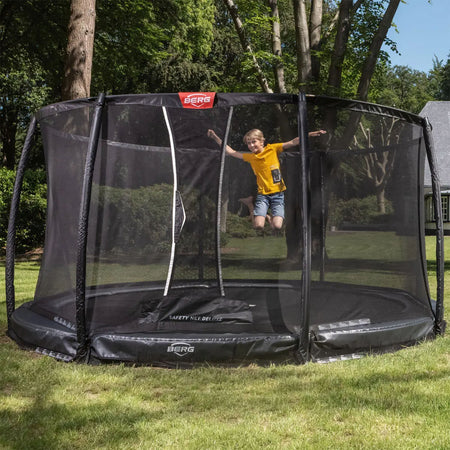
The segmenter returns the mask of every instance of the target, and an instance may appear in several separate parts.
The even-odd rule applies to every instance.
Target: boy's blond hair
[[[255,139],[260,140],[264,142],[265,139],[263,134],[261,130],[257,129],[251,129],[244,135],[243,140],[246,145],[249,139]]]

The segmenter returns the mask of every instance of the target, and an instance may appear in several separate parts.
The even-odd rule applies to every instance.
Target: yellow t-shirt
[[[243,153],[243,160],[249,162],[255,174],[258,188],[258,193],[266,195],[272,194],[286,190],[286,187],[282,178],[280,168],[280,163],[277,155],[283,151],[283,143],[277,143],[275,144],[269,144],[264,147],[263,151],[258,154],[250,153]]]

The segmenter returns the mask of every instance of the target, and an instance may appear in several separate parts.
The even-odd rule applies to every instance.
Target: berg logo
[[[183,357],[195,351],[195,347],[190,345],[189,343],[183,342],[176,342],[171,344],[171,345],[167,347],[167,353],[173,353],[179,357]]]
[[[205,93],[198,92],[192,93],[194,92],[180,92],[179,97],[183,107],[190,109],[208,109],[213,107],[215,96],[215,92],[203,92]]]

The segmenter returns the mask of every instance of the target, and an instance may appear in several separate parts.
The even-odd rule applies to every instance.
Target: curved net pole
[[[105,94],[101,93],[97,100],[93,115],[86,157],[79,218],[78,230],[77,253],[76,276],[76,293],[75,297],[76,311],[76,326],[78,347],[75,359],[81,359],[88,356],[87,347],[88,338],[87,333],[85,308],[86,292],[86,259],[89,217],[92,186],[94,169],[100,133],[102,114],[105,101]]]
[[[6,250],[5,279],[6,297],[7,317],[9,326],[11,316],[15,309],[15,296],[14,277],[15,255],[16,222],[25,170],[29,155],[33,145],[33,140],[37,125],[37,119],[33,116],[30,123],[19,163],[17,169],[16,176],[10,210],[7,239]]]
[[[423,123],[423,128],[427,157],[430,170],[432,185],[432,197],[435,214],[436,230],[436,256],[437,272],[436,270],[437,284],[436,312],[435,323],[435,334],[442,334],[444,330],[443,313],[444,287],[444,238],[440,184],[436,161],[434,153],[434,144],[432,134],[432,128],[427,116]]]
[[[169,290],[173,274],[176,246],[176,229],[177,203],[177,198],[181,203],[181,198],[178,193],[178,180],[176,160],[174,139],[170,122],[166,107],[163,107],[163,113],[169,137],[171,154],[173,178],[172,212],[171,251],[169,264],[167,277],[163,295],[167,297]]]
[[[233,112],[233,107],[230,107],[227,122],[226,129],[224,137],[222,141],[221,158],[219,178],[218,185],[217,208],[216,223],[216,247],[217,275],[220,293],[221,296],[225,296],[223,281],[221,257],[221,246],[220,233],[222,221],[221,215],[222,205],[222,194],[224,171],[225,160],[226,154],[226,150]]]
[[[310,357],[309,344],[310,301],[311,281],[311,203],[310,180],[310,167],[308,137],[307,118],[307,106],[306,97],[304,93],[300,91],[298,105],[298,133],[300,140],[301,178],[300,183],[301,194],[302,228],[302,269],[301,292],[301,327],[298,354],[302,362],[308,362]]]

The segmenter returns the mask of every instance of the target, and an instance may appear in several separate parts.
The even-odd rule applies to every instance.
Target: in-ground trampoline
[[[430,128],[427,119],[398,110],[367,103],[307,95],[186,93],[110,96],[59,103],[42,108],[32,120],[20,162],[12,204],[7,249],[7,293],[8,335],[22,346],[65,361],[114,362],[168,366],[189,366],[196,363],[238,364],[325,361],[395,350],[443,333],[443,296],[442,227],[438,179],[433,175],[437,229],[437,299],[430,299],[424,246],[423,173],[426,160],[435,176]],[[34,300],[16,307],[14,294],[15,224],[23,175],[38,124],[45,154],[48,186],[48,198],[45,247]],[[280,154],[281,167],[286,186],[286,217],[282,231],[253,230],[246,202],[255,192],[255,178],[249,164],[226,154],[225,145],[247,152],[241,137],[251,128],[261,128],[268,142],[284,142],[300,135],[300,146]],[[221,146],[207,136],[212,128],[223,141]],[[309,130],[325,129],[328,134],[308,138]]]

